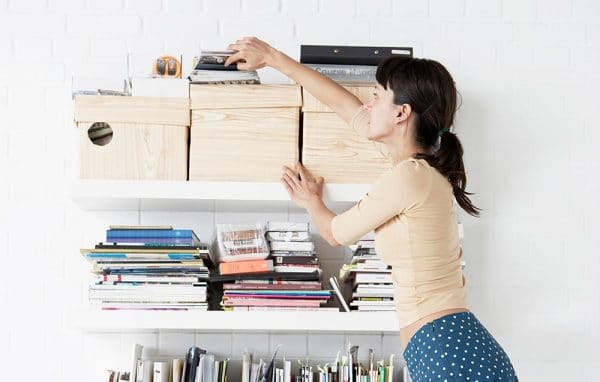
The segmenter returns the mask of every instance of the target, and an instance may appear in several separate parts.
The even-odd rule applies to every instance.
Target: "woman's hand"
[[[237,51],[225,61],[224,65],[227,66],[236,62],[239,70],[254,70],[263,68],[273,61],[274,57],[278,51],[265,42],[255,37],[245,37],[241,40],[238,40],[234,43],[229,45],[227,49]]]
[[[291,199],[299,206],[306,209],[313,203],[322,201],[323,185],[323,177],[314,178],[310,173],[303,165],[298,162],[293,169],[287,166],[283,166],[282,182],[286,188]]]

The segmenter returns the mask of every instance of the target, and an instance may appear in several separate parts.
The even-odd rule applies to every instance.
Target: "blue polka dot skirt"
[[[423,326],[410,340],[403,354],[412,382],[441,381],[451,382],[460,381],[498,381],[517,382],[518,380],[510,360],[500,345],[474,315],[470,312],[462,312],[441,317]]]

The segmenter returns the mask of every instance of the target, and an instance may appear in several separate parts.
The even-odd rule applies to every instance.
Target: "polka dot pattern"
[[[441,317],[423,326],[410,340],[403,354],[408,367],[412,382],[442,381],[446,382],[467,381],[479,382],[496,381],[519,382],[510,360],[500,345],[475,316],[472,312],[462,312]]]

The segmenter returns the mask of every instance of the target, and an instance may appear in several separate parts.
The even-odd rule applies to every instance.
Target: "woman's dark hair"
[[[394,105],[409,104],[415,116],[415,140],[418,146],[424,149],[428,153],[415,153],[414,157],[418,159],[425,159],[430,165],[438,170],[451,183],[456,200],[460,207],[472,216],[479,216],[480,209],[473,205],[468,195],[473,195],[465,190],[467,181],[462,158],[463,154],[463,148],[457,136],[449,130],[454,121],[454,117],[457,107],[457,92],[453,78],[444,66],[436,61],[428,59],[397,57],[391,57],[381,62],[377,69],[376,76],[377,82],[385,89],[390,88],[394,94]]]

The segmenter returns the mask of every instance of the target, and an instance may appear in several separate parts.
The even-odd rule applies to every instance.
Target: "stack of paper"
[[[350,264],[345,264],[340,271],[340,279],[352,285],[352,295],[350,307],[360,311],[394,311],[395,309],[393,298],[393,288],[391,274],[391,269],[379,259],[375,251],[373,239],[364,239],[357,242],[356,245],[351,246],[354,252]]]
[[[256,71],[246,71],[238,70],[236,64],[232,64],[228,66],[223,66],[228,57],[234,54],[234,51],[202,51],[200,57],[197,58],[197,62],[194,69],[188,77],[191,83],[196,84],[260,84],[260,80]]]
[[[89,289],[89,301],[105,310],[123,309],[172,310],[207,309],[207,290],[209,253],[206,245],[202,244],[192,230],[175,230],[170,227],[112,226],[107,232],[106,242],[100,243],[93,249],[82,249],[81,253],[92,265],[94,280]]]

